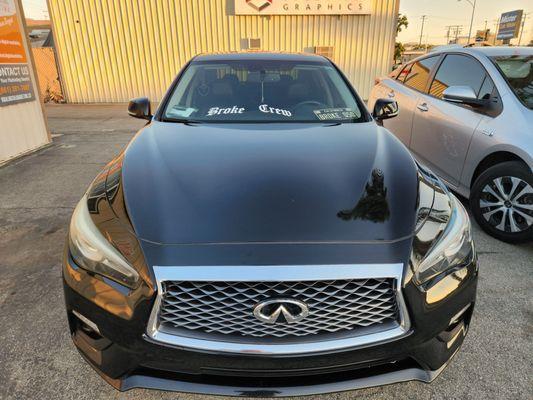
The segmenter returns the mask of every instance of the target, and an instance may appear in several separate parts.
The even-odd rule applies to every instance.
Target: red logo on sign
[[[250,6],[257,10],[257,11],[261,11],[262,10],[271,4],[273,0],[246,0],[246,3]]]

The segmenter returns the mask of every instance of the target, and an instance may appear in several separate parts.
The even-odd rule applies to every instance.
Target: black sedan
[[[153,116],[147,98],[134,99],[129,106],[129,114],[149,121],[122,152],[95,179],[73,212],[63,263],[64,290],[71,337],[82,355],[104,379],[121,391],[141,387],[199,393],[256,396],[280,396],[330,392],[411,380],[430,382],[443,370],[465,339],[474,306],[478,271],[468,215],[461,204],[430,171],[417,164],[403,145],[380,122],[399,113],[395,101],[378,99],[371,115],[348,81],[332,62],[320,56],[262,53],[197,55],[182,69]]]

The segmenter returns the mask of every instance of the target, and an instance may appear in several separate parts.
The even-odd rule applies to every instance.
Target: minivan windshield
[[[502,73],[516,95],[524,105],[530,109],[533,109],[533,56],[517,55],[505,56],[491,57]]]
[[[271,60],[208,60],[194,61],[188,66],[175,86],[162,115],[164,121],[193,122],[361,122],[367,120],[356,98],[342,77],[330,62]]]

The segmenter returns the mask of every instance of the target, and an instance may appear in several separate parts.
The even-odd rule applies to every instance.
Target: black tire
[[[533,211],[519,206],[524,205],[529,207],[533,206],[533,193],[519,196],[513,199],[522,191],[527,183],[533,189],[533,174],[525,164],[519,161],[510,161],[498,164],[489,168],[480,174],[472,186],[470,197],[470,205],[474,218],[481,228],[490,235],[500,240],[511,243],[519,243],[533,240],[533,222]],[[501,197],[506,201],[502,201],[491,193],[502,194],[495,183],[499,182],[505,195]],[[517,178],[521,181],[512,193],[513,183],[512,178]],[[489,202],[499,204],[489,207],[483,207]],[[509,194],[514,195],[509,197],[514,201],[504,199]]]

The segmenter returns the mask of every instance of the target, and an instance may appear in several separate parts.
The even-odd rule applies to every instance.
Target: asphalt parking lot
[[[0,383],[0,399],[207,399],[202,396],[141,390],[119,393],[100,378],[82,359],[70,341],[64,309],[61,279],[61,257],[69,218],[73,208],[94,176],[129,140],[143,122],[128,117],[124,106],[87,106],[65,105],[48,107],[49,125],[55,137],[51,146],[0,168]],[[470,331],[462,349],[441,376],[430,385],[416,382],[404,383],[352,392],[320,396],[315,399],[533,399],[533,244],[510,245],[491,238],[473,226],[479,256],[480,272],[477,303]]]

